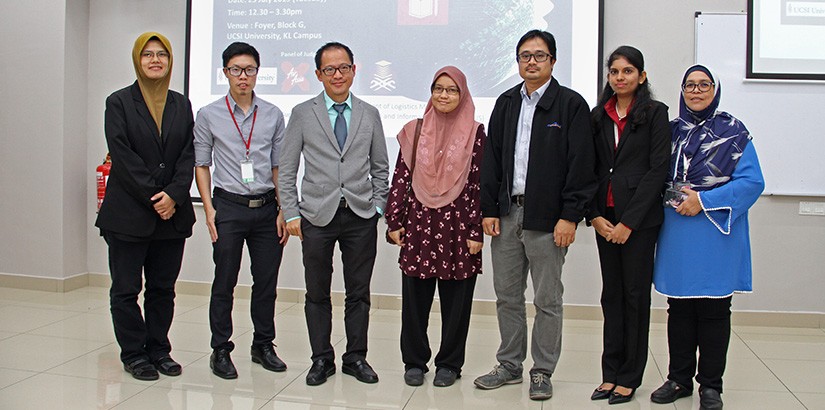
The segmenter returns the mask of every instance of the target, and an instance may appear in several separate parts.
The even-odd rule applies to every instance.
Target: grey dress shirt
[[[275,188],[272,176],[272,168],[278,167],[279,152],[285,129],[285,123],[282,111],[274,105],[253,95],[252,108],[246,113],[236,104],[231,95],[227,95],[202,108],[198,112],[194,127],[195,166],[214,166],[212,172],[212,181],[214,186],[236,194],[249,195],[262,194]],[[250,130],[252,134],[249,151],[249,157],[253,162],[254,181],[246,184],[241,177],[241,161],[245,159],[246,153],[245,141],[250,137]],[[242,138],[227,107],[226,97],[243,136]],[[254,118],[254,130],[251,129]]]

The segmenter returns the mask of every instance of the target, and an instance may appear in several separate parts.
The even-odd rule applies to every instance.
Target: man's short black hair
[[[234,57],[240,55],[249,55],[253,57],[255,61],[257,66],[260,67],[260,56],[258,52],[254,47],[247,43],[241,42],[233,42],[223,51],[222,55],[223,67],[227,67],[228,62]]]
[[[556,60],[556,42],[554,37],[550,32],[535,29],[530,31],[529,31],[522,36],[518,42],[516,49],[516,54],[518,54],[521,46],[527,41],[534,38],[539,38],[543,40],[547,46],[552,60]]]
[[[321,69],[321,61],[322,55],[325,51],[336,48],[345,50],[350,60],[350,64],[354,64],[354,59],[353,54],[350,48],[342,43],[336,42],[330,42],[325,44],[320,48],[316,51],[315,58],[316,69]]]

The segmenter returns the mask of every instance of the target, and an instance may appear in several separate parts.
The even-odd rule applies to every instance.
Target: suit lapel
[[[358,99],[352,95],[352,102],[350,123],[348,131],[347,136],[342,154],[346,152],[352,144],[355,137],[362,121],[363,115],[363,111],[361,106],[362,102]]]
[[[617,158],[619,154],[620,154],[623,147],[626,143],[626,142],[629,138],[630,134],[630,124],[626,123],[623,131],[620,136],[615,155]]]
[[[608,155],[611,168],[614,164],[616,155],[619,153],[615,144],[615,128],[616,126],[612,119],[605,114],[602,124],[603,129],[600,133],[602,137],[600,143],[604,145],[605,151],[603,152],[612,153]]]
[[[164,147],[167,145],[167,140],[170,135],[171,128],[177,113],[176,106],[174,102],[173,95],[170,93],[168,93],[167,100],[165,105],[164,110],[162,121],[162,138],[161,142]]]
[[[329,117],[324,97],[323,92],[314,99],[314,103],[313,110],[317,119],[329,141],[334,147],[336,150],[341,151],[338,145],[337,139],[335,137]]]

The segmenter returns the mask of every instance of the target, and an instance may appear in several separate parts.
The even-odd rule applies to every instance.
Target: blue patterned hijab
[[[675,182],[689,181],[692,189],[699,191],[708,190],[728,182],[746,146],[751,138],[750,133],[740,121],[724,111],[717,111],[721,96],[721,86],[720,79],[714,76],[706,66],[694,65],[687,70],[683,77],[682,84],[686,82],[688,75],[695,71],[702,71],[715,83],[713,100],[707,108],[698,112],[691,110],[685,103],[683,90],[680,100],[679,117],[671,121],[672,141],[672,152],[671,163],[672,167],[671,180]]]

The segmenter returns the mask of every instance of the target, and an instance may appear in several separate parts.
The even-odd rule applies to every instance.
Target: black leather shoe
[[[329,377],[335,374],[336,370],[334,362],[326,359],[319,359],[314,362],[308,372],[306,378],[307,385],[313,386],[325,383]]]
[[[668,379],[665,383],[651,394],[651,401],[655,403],[664,404],[671,403],[680,398],[692,395],[692,390]]]
[[[614,384],[614,388],[606,389],[602,389],[601,385],[596,389],[594,390],[590,397],[591,400],[600,400],[609,399],[609,398],[615,387],[615,385]]]
[[[153,364],[144,358],[140,358],[128,363],[124,363],[124,370],[131,374],[137,380],[149,381],[158,380],[159,375]]]
[[[422,386],[424,379],[424,371],[419,368],[412,368],[405,371],[404,376],[404,380],[407,385],[412,386]]]
[[[372,368],[364,359],[349,363],[344,363],[342,366],[342,373],[353,376],[360,381],[364,383],[374,383],[378,382],[378,376]]]
[[[454,384],[457,378],[461,378],[459,374],[449,369],[443,368],[437,369],[435,377],[433,381],[433,385],[437,387],[446,387],[450,386]]]
[[[253,345],[251,348],[251,358],[252,362],[261,364],[265,369],[276,372],[284,372],[287,368],[286,364],[279,358],[275,352],[272,344],[263,344],[261,345]]]
[[[182,368],[180,364],[175,361],[169,356],[165,356],[155,360],[154,365],[157,371],[167,376],[179,376],[182,372]]]
[[[700,410],[723,409],[723,404],[720,393],[716,390],[712,388],[704,387],[699,388],[700,404]]]
[[[627,395],[623,395],[614,390],[610,395],[607,403],[611,405],[625,403],[631,401],[635,393],[636,389],[631,390],[631,392]]]
[[[229,350],[225,349],[215,349],[210,357],[210,367],[215,375],[224,379],[236,379],[238,376],[236,369],[231,359]]]

